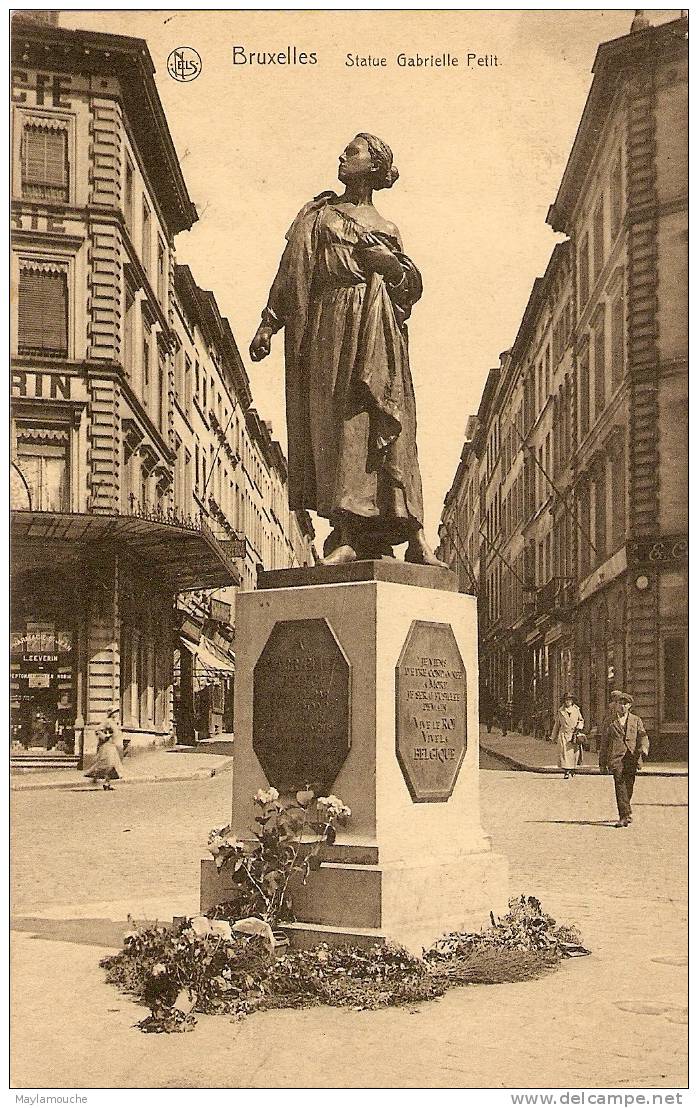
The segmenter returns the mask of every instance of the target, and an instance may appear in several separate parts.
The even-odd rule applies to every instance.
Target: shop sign
[[[20,398],[59,400],[85,399],[86,395],[83,383],[73,375],[64,373],[13,370],[11,374],[11,392],[13,397]],[[73,385],[77,386],[80,396],[73,396]]]
[[[234,539],[218,540],[219,543],[231,558],[236,559],[244,560],[246,555],[246,540],[244,536]]]
[[[49,688],[51,684],[51,675],[48,673],[30,673],[27,675],[28,679],[28,688]]]
[[[684,562],[688,557],[688,537],[684,535],[672,535],[658,538],[631,540],[627,543],[628,557],[628,564],[633,565],[652,565],[656,566],[671,565]]]
[[[54,664],[58,662],[59,656],[69,655],[72,651],[72,636],[65,632],[55,632],[51,629],[44,627],[37,627],[23,632],[12,632],[11,637],[11,655],[16,658],[20,657],[24,663]]]
[[[232,609],[230,604],[211,597],[210,604],[210,618],[214,621],[229,624],[231,621]]]
[[[79,233],[79,224],[72,220],[69,228],[64,218],[40,212],[32,207],[25,205],[16,209],[12,214],[12,225],[15,230],[29,230],[50,234],[65,235],[71,233]]]
[[[180,634],[185,638],[195,643],[199,643],[201,636],[201,627],[192,620],[192,619],[185,617],[181,623]]]

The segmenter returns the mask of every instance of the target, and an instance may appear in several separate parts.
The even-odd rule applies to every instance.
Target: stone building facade
[[[214,294],[198,287],[188,266],[176,265],[174,276],[173,325],[175,344],[174,364],[175,498],[185,515],[203,519],[222,548],[234,559],[240,582],[226,588],[182,593],[178,599],[178,638],[175,656],[175,710],[178,740],[188,741],[233,730],[235,596],[238,588],[254,588],[259,564],[270,570],[314,563],[314,531],[308,514],[292,512],[288,508],[286,458],[268,423],[262,421],[254,407],[250,384],[228,320],[221,315]]]
[[[492,693],[519,726],[548,733],[562,693],[571,687],[579,700],[592,738],[603,721],[611,688],[628,687],[653,737],[656,757],[685,753],[687,736],[687,22],[681,18],[655,28],[636,22],[631,34],[600,46],[588,100],[548,223],[567,238],[555,247],[545,275],[535,282],[519,331],[486,390],[465,451],[477,456],[484,509],[495,514],[480,550],[479,590],[489,599],[481,608],[481,650]],[[453,563],[460,561],[446,526],[459,500],[460,468],[443,508],[442,550]]]
[[[194,467],[195,434],[209,459],[212,443],[232,475],[231,449],[206,409],[199,431],[186,425],[194,406],[183,403],[180,352],[189,340],[181,321],[174,242],[177,234],[191,228],[197,217],[183,178],[153,78],[154,68],[143,40],[63,29],[14,15],[12,31],[12,186],[11,431],[12,561],[11,704],[13,752],[43,751],[88,762],[96,749],[96,733],[108,710],[118,705],[126,739],[135,747],[168,741],[173,727],[173,658],[177,640],[176,595],[198,589],[210,595],[243,582],[250,586],[252,559],[270,557],[264,542],[241,549],[251,520],[248,495],[241,518],[200,484],[198,500],[186,460]],[[215,412],[223,379],[230,381],[248,429],[254,421],[248,387],[227,323],[222,322],[222,345],[207,352],[209,382],[215,377],[211,361],[220,363],[212,408]],[[308,520],[290,520],[277,503],[283,488],[284,461],[277,456],[270,484],[277,492],[274,510],[288,530],[274,548],[300,560],[310,557],[312,536]],[[270,459],[274,451],[267,431],[244,432],[253,454]],[[262,496],[265,511],[272,512],[265,485]]]

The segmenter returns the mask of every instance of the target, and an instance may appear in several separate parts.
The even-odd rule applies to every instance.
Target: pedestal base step
[[[324,943],[332,947],[352,945],[368,948],[378,943],[382,944],[388,941],[388,937],[381,930],[372,928],[358,930],[354,928],[333,926],[317,923],[311,923],[296,922],[279,924],[279,930],[288,935],[292,950],[303,950],[310,949]]]

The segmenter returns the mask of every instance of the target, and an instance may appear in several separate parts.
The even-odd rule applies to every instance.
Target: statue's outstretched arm
[[[288,257],[291,243],[287,243],[279,265],[277,273],[270,290],[266,307],[262,310],[261,321],[250,345],[250,355],[253,361],[260,361],[270,353],[272,337],[284,326],[286,316]]]

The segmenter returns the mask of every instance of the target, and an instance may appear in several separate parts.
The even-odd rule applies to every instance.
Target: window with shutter
[[[158,239],[157,272],[157,286],[158,298],[161,304],[165,307],[166,299],[166,283],[165,279],[166,267],[166,254],[165,247],[161,239]]]
[[[148,205],[144,199],[142,211],[142,263],[145,270],[149,275],[151,262],[151,213]]]
[[[597,322],[594,339],[594,366],[595,398],[594,415],[597,420],[605,408],[606,390],[606,369],[605,346],[605,320],[603,312],[599,317]]]
[[[623,216],[623,209],[622,172],[621,157],[620,153],[611,171],[610,192],[611,220],[611,237],[614,241],[621,227]]]
[[[157,420],[161,430],[165,429],[167,422],[167,393],[166,389],[167,381],[167,372],[165,362],[161,353],[158,354],[158,390],[157,413]]]
[[[611,366],[612,386],[612,391],[615,391],[622,381],[624,373],[624,301],[622,295],[613,303],[611,320],[612,326],[612,349],[611,354],[612,362]]]
[[[55,266],[28,263],[20,265],[18,325],[18,351],[20,355],[33,356],[68,357],[68,305],[67,272]]]
[[[578,265],[579,283],[579,306],[581,311],[587,303],[589,296],[589,241],[588,234],[585,234],[581,242]]]
[[[130,234],[133,235],[133,210],[134,188],[134,169],[130,159],[127,158],[125,168],[124,208],[124,215],[127,228]]]
[[[594,278],[596,279],[603,269],[604,259],[605,234],[604,225],[604,198],[602,194],[600,198],[594,213],[593,237],[594,241]]]
[[[626,469],[625,446],[621,440],[612,459],[611,477],[612,481],[612,534],[614,547],[621,545],[625,537],[626,513]]]
[[[144,328],[142,358],[142,397],[145,407],[148,408],[150,401],[150,332]]]
[[[43,427],[19,423],[17,429],[16,463],[24,477],[30,492],[32,511],[70,511],[69,459],[70,434],[68,428],[59,426]]]
[[[67,126],[47,121],[27,123],[23,126],[21,153],[22,194],[25,198],[69,202],[68,134]]]
[[[590,383],[589,360],[589,349],[586,345],[580,357],[579,370],[579,432],[580,438],[584,438],[589,430],[590,405],[589,388]]]
[[[605,468],[601,465],[595,475],[594,485],[595,493],[594,513],[595,533],[594,544],[596,548],[596,561],[602,560],[606,552],[607,530],[606,475]]]

